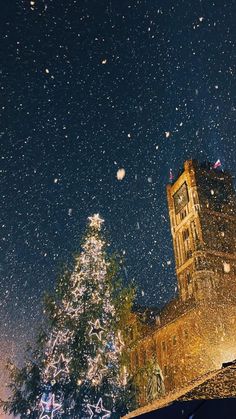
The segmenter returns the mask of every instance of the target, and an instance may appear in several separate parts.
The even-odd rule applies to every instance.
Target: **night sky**
[[[72,252],[79,248],[82,235],[89,215],[99,212],[105,220],[107,235],[112,249],[124,254],[125,262],[124,276],[127,281],[135,280],[138,286],[138,304],[160,306],[176,294],[176,281],[165,190],[171,167],[176,177],[186,159],[193,158],[215,161],[220,158],[224,168],[236,176],[236,154],[235,47],[236,33],[235,24],[236,6],[234,0],[183,1],[179,0],[28,0],[10,1],[2,0],[0,18],[1,37],[0,153],[1,190],[0,275],[1,354],[11,351],[22,354],[24,343],[32,337],[40,324],[42,315],[42,295],[45,290],[53,290],[60,264],[72,261]],[[125,168],[126,174],[122,181],[116,178],[117,169]]]

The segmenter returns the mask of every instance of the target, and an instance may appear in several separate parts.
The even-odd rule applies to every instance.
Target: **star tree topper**
[[[104,221],[100,216],[99,214],[95,214],[92,216],[88,217],[88,218],[90,222],[90,227],[99,230],[101,229],[101,226]]]
[[[89,411],[90,417],[89,419],[92,419],[93,417],[97,417],[98,413],[99,414],[99,418],[103,419],[107,419],[110,417],[111,413],[111,412],[107,410],[103,407],[103,403],[102,398],[100,398],[97,403],[98,404],[94,405],[88,404],[87,406]]]

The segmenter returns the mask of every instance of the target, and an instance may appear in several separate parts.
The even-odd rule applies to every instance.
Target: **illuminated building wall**
[[[164,377],[165,388],[167,393],[185,385],[200,376],[212,370],[220,368],[223,362],[227,362],[236,358],[236,198],[231,176],[218,169],[213,169],[210,164],[202,165],[195,161],[189,160],[184,163],[184,169],[175,182],[167,187],[167,195],[172,235],[173,239],[178,287],[178,297],[167,304],[160,313],[155,315],[155,324],[146,329],[136,348],[131,355],[131,367],[133,371],[138,371],[152,355],[156,355]],[[140,402],[145,404],[145,387]]]

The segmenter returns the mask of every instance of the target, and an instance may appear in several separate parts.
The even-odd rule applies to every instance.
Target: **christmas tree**
[[[133,297],[133,290],[122,288],[122,284],[117,278],[117,265],[113,259],[107,257],[105,250],[106,243],[101,233],[103,221],[97,213],[89,218],[89,226],[83,241],[81,253],[75,257],[74,269],[72,273],[67,272],[61,277],[54,296],[47,299],[47,309],[50,321],[50,332],[42,345],[42,349],[35,352],[31,361],[21,370],[12,369],[12,382],[13,396],[4,406],[6,410],[15,414],[20,413],[22,418],[31,418],[38,417],[42,419],[57,418],[102,418],[119,417],[126,412],[128,406],[132,401],[133,394],[124,361],[124,346],[127,339],[125,328],[130,311]]]

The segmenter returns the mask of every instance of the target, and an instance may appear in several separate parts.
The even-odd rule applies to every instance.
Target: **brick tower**
[[[236,196],[233,188],[231,176],[223,171],[212,169],[210,165],[201,165],[194,161],[190,160],[184,163],[184,170],[173,185],[168,185],[167,190],[168,202],[176,265],[176,269],[180,298],[184,301],[191,298],[203,302],[213,298],[223,299],[236,301]]]
[[[178,287],[179,291],[178,296],[167,304],[161,311],[147,309],[146,313],[151,321],[146,321],[139,340],[131,353],[130,365],[135,374],[139,372],[152,357],[156,357],[163,374],[166,394],[187,385],[196,379],[211,371],[221,368],[223,363],[236,359],[236,197],[232,182],[232,177],[221,170],[212,168],[210,164],[203,165],[193,160],[189,160],[184,163],[184,169],[173,184],[167,186],[167,193],[171,231],[173,239]],[[146,385],[141,374],[141,384],[142,390],[140,398],[141,404],[145,404],[147,399],[145,391]]]

